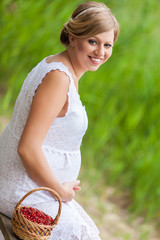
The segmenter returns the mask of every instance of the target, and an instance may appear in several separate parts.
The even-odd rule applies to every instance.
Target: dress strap
[[[42,82],[44,78],[47,74],[53,70],[58,70],[65,73],[69,78],[70,82],[69,85],[69,89],[67,94],[68,96],[68,108],[66,113],[65,116],[67,116],[71,110],[71,102],[72,102],[71,98],[73,98],[70,96],[74,94],[70,93],[75,90],[74,79],[73,81],[72,75],[69,70],[68,67],[61,62],[55,62],[47,63],[46,60],[47,57],[46,56],[37,66],[38,68],[36,70],[36,76],[35,81],[31,82],[33,83],[32,94],[32,96],[34,96],[36,91],[38,87]]]
[[[69,70],[68,67],[61,62],[55,62],[47,63],[46,60],[47,57],[43,59],[40,63],[39,65],[38,63],[36,70],[35,68],[36,74],[36,78],[34,82],[33,83],[33,96],[34,96],[36,91],[38,87],[42,82],[42,81],[47,74],[48,73],[52,71],[53,70],[58,70],[65,73],[69,78],[70,81],[69,88],[74,85],[74,81],[73,80],[72,75]]]
[[[47,57],[42,60],[42,64],[44,64],[47,68],[48,69],[51,71],[51,70],[55,70],[57,69],[61,71],[66,73],[66,75],[68,75],[70,79],[70,81],[73,85],[74,83],[72,75],[67,66],[60,61],[56,62],[53,62],[47,63],[46,60],[48,57]]]

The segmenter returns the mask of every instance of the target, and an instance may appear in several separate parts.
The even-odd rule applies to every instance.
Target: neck
[[[74,49],[69,47],[67,47],[66,52],[68,59],[72,67],[74,74],[75,81],[77,81],[78,83],[79,80],[85,72],[86,71],[84,71],[81,69],[79,64],[76,58],[74,53]]]

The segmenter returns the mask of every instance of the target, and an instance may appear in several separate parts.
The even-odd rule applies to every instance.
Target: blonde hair
[[[97,2],[89,1],[84,3],[83,3],[78,6],[73,13],[71,19],[67,22],[64,25],[60,35],[60,40],[63,45],[68,46],[69,44],[69,34],[70,34],[75,37],[82,38],[87,38],[96,35],[100,33],[109,31],[113,29],[114,31],[114,40],[115,42],[119,34],[119,25],[116,19],[113,15],[110,9],[103,3]]]

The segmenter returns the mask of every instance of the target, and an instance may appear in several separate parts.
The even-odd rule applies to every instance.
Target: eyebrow
[[[113,42],[112,42],[108,40],[106,40],[105,43],[109,43],[109,44],[113,45]],[[99,41],[101,41],[101,39],[95,36],[92,37],[96,39]]]

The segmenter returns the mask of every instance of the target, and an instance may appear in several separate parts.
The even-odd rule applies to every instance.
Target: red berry
[[[48,225],[52,225],[53,223],[53,219],[47,215],[45,214],[44,214],[37,209],[35,209],[31,207],[23,207],[20,209],[20,213],[24,215],[27,219],[33,222],[35,222],[39,224]]]

